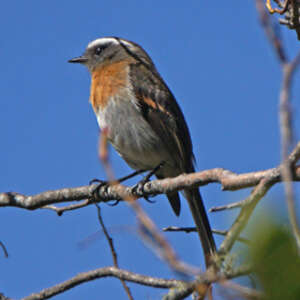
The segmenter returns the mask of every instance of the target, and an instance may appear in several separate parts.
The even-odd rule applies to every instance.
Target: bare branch
[[[172,299],[183,299],[177,296],[185,293],[186,297],[193,292],[195,288],[195,285],[203,284],[207,285],[218,281],[222,281],[242,276],[249,274],[252,270],[249,265],[244,265],[236,269],[228,271],[222,274],[217,274],[213,272],[207,271],[199,276],[197,278],[194,282],[188,282],[180,280],[159,278],[138,274],[114,267],[109,267],[99,268],[91,271],[80,273],[72,278],[49,288],[45,289],[38,293],[31,294],[31,295],[22,299],[23,300],[40,300],[47,299],[64,292],[83,283],[106,277],[112,277],[142,285],[156,288],[171,289],[175,292],[172,294],[178,298],[169,298]]]
[[[203,186],[212,183],[221,183],[223,190],[236,190],[256,186],[263,178],[272,176],[274,184],[282,181],[279,167],[271,169],[243,174],[236,174],[230,171],[219,168],[188,174],[183,174],[176,177],[159,180],[155,180],[148,182],[144,185],[143,191],[138,191],[134,192],[131,187],[126,187],[122,185],[118,184],[107,187],[105,186],[100,188],[99,193],[100,198],[104,202],[117,199],[118,200],[133,196],[137,198],[147,196],[153,196],[159,194],[164,194],[171,191],[177,191],[192,186]],[[91,185],[72,188],[67,188],[43,192],[39,194],[28,196],[13,192],[4,193],[0,193],[0,207],[17,207],[32,210],[44,207],[52,204],[83,200],[91,198],[96,185]],[[300,181],[300,166],[293,167],[293,181]],[[85,204],[79,207],[85,206]]]
[[[175,287],[181,284],[185,284],[185,281],[174,280],[170,280],[159,278],[152,277],[134,273],[114,267],[106,267],[82,273],[80,273],[74,277],[68,280],[49,288],[45,289],[38,293],[32,294],[29,296],[22,299],[23,300],[38,300],[47,299],[56,295],[64,292],[74,287],[83,283],[91,281],[97,279],[107,277],[113,277],[131,282],[136,283],[147,286],[166,289]]]
[[[280,38],[278,35],[278,31],[276,31],[274,27],[275,25],[276,24],[272,24],[271,19],[264,6],[264,4],[262,0],[255,0],[256,2],[256,7],[259,14],[260,20],[261,23],[265,31],[266,35],[274,49],[279,59],[282,64],[286,62],[287,58]]]
[[[162,229],[162,230],[166,232],[184,232],[186,233],[197,232],[197,231],[196,227],[181,227],[173,226],[169,226]]]
[[[295,147],[294,149],[289,156],[289,160],[291,167],[292,173],[295,173],[294,172],[294,166],[300,158],[300,142],[298,142],[298,143]],[[294,174],[293,174],[293,178],[294,176]],[[299,57],[300,59],[300,56]]]
[[[280,59],[283,76],[280,94],[279,107],[281,142],[281,157],[282,163],[281,172],[284,183],[289,215],[291,226],[299,248],[300,248],[300,231],[295,210],[293,186],[291,182],[293,175],[293,166],[299,158],[300,153],[299,144],[294,151],[294,160],[288,159],[288,154],[289,148],[292,143],[293,134],[292,131],[292,116],[290,106],[290,100],[291,86],[294,73],[300,62],[300,53],[289,63],[286,58],[282,57],[282,46],[277,34],[273,27],[271,25],[270,18],[264,9],[261,0],[256,0],[257,8],[261,18],[267,36],[273,45],[275,51]],[[279,0],[276,1],[283,10],[275,10],[271,8],[270,1],[267,1],[267,7],[271,13],[275,12],[284,13],[289,7],[289,13],[291,13],[291,20],[290,20],[297,32],[298,38],[300,41],[300,31],[299,16],[300,2],[295,0],[287,0],[283,5]]]
[[[257,204],[264,196],[267,192],[275,183],[274,179],[278,176],[277,172],[280,172],[284,165],[280,165],[277,169],[277,171],[271,172],[261,180],[257,186],[253,190],[250,196],[243,201],[242,208],[238,216],[233,224],[229,230],[226,236],[219,249],[219,253],[222,255],[229,253],[233,245],[246,225],[255,208]],[[286,161],[290,167],[292,163],[296,163],[300,156],[300,142],[299,142]]]
[[[280,117],[281,146],[282,167],[281,172],[285,182],[284,184],[287,202],[288,207],[289,217],[294,235],[296,239],[299,249],[300,247],[300,231],[295,210],[295,198],[292,184],[290,181],[293,176],[291,168],[293,163],[288,158],[288,150],[292,142],[293,133],[292,132],[292,119],[290,107],[290,92],[293,75],[300,61],[300,51],[295,59],[290,63],[284,64],[282,67],[283,75],[282,86],[280,94],[280,109],[279,113]],[[300,154],[300,142],[295,149],[294,152],[295,159],[299,158]]]
[[[52,205],[47,205],[40,208],[43,209],[47,209],[55,211],[58,215],[59,216],[60,216],[66,211],[76,210],[83,207],[90,205],[90,204],[94,202],[88,199],[78,203],[72,204],[67,206],[59,207]]]
[[[238,216],[233,224],[229,230],[226,236],[219,249],[219,253],[222,255],[229,253],[233,245],[241,232],[247,224],[249,219],[252,214],[254,209],[261,198],[265,195],[272,185],[272,178],[269,179],[265,178],[254,188],[250,196],[247,198],[245,200],[246,205],[243,206]]]
[[[244,202],[243,199],[242,201],[234,202],[235,203],[230,203],[226,205],[221,206],[213,207],[208,210],[211,212],[218,212],[220,211],[232,209],[239,208],[242,206],[243,206]]]
[[[197,232],[197,231],[196,227],[182,227],[170,226],[162,229],[164,230],[162,231],[169,232],[184,232],[186,233]],[[220,235],[225,236],[228,234],[228,231],[224,230],[220,230],[212,229],[212,233]],[[251,241],[245,238],[239,237],[237,240],[241,242],[249,245]]]

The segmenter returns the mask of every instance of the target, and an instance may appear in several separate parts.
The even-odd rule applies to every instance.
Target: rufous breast
[[[128,80],[128,61],[125,60],[118,62],[104,65],[99,67],[94,70],[92,74],[90,96],[90,101],[92,105],[95,112],[106,107],[107,103],[111,97],[115,96],[122,88],[126,87]]]

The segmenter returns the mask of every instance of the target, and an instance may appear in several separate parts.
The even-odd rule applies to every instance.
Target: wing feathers
[[[130,67],[130,78],[133,89],[144,117],[158,135],[162,137],[162,141],[173,157],[175,162],[181,162],[179,167],[181,172],[190,172],[193,164],[193,158],[191,138],[183,115],[174,97],[171,92],[162,80],[158,73],[152,72],[139,63],[133,64]]]

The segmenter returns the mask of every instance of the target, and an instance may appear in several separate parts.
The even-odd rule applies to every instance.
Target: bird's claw
[[[107,205],[112,206],[112,207],[118,205],[120,201],[121,200],[114,200],[114,202],[112,203],[108,203],[107,201]]]
[[[108,186],[109,183],[106,181],[101,180],[97,179],[92,179],[89,183],[89,185],[93,185],[94,184],[96,185],[91,192],[92,197],[91,198],[98,201],[100,200],[99,192],[102,187],[104,186]]]
[[[89,181],[89,185],[96,184],[94,183],[103,184],[101,183],[106,184],[107,184],[107,181],[100,180],[100,179],[95,178]]]
[[[153,204],[157,201],[151,200],[150,200],[148,196],[144,196],[144,199],[148,202],[152,204]]]
[[[150,181],[151,180],[147,177],[143,179],[135,185],[133,186],[132,191],[134,194],[138,194],[142,193],[143,194],[145,193],[144,186],[146,183]],[[150,200],[148,196],[144,195],[143,197],[147,202],[151,203],[155,203],[155,201],[151,200]]]
[[[144,186],[147,182],[149,182],[151,177],[164,165],[164,162],[162,162],[152,170],[139,182],[132,188],[132,192],[136,194],[140,193],[144,194],[145,193]],[[143,196],[143,197],[147,202],[151,203],[155,203],[155,201],[151,200],[150,200],[148,196]]]
[[[92,195],[91,200],[101,201],[99,200],[101,200],[101,196],[100,198],[99,193],[100,189],[104,186],[106,186],[106,191],[109,186],[109,182],[97,179],[94,179],[89,182],[89,185],[96,184],[95,188],[93,189],[91,193]],[[107,205],[111,206],[115,206],[121,201],[119,200],[113,200],[114,202],[112,203],[104,202],[108,204]]]

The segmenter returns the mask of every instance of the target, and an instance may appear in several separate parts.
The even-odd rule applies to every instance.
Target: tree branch
[[[272,177],[268,178],[264,178],[253,190],[250,196],[244,200],[246,204],[242,208],[238,216],[228,232],[218,251],[221,255],[225,255],[230,252],[233,245],[239,236],[239,235],[246,225],[256,206],[260,199],[264,198],[263,197],[272,186]]]
[[[293,75],[296,69],[300,62],[300,51],[292,62],[284,64],[282,67],[283,76],[281,92],[280,93],[280,108],[279,112],[280,120],[281,144],[282,169],[281,172],[285,182],[284,184],[289,215],[289,217],[292,228],[298,247],[300,248],[300,231],[295,210],[295,197],[292,184],[290,181],[293,177],[291,169],[294,163],[287,159],[288,157],[288,150],[292,142],[293,135],[292,128],[292,118],[290,106],[290,92]],[[296,159],[300,156],[300,144],[294,150]]]
[[[182,227],[171,226],[163,228],[163,231],[168,232],[184,232],[186,233],[197,232],[197,231],[196,227]],[[220,230],[212,229],[212,233],[220,235],[225,236],[228,234],[228,231],[224,230]],[[237,240],[241,242],[249,245],[250,244],[250,240],[247,239],[242,237],[239,237]]]
[[[247,264],[236,269],[225,272],[221,274],[217,274],[213,272],[208,271],[198,276],[196,280],[190,282],[181,280],[157,278],[155,277],[147,276],[114,267],[105,267],[86,272],[80,273],[72,278],[49,288],[47,288],[37,293],[32,294],[22,299],[23,300],[40,300],[47,299],[64,292],[83,283],[106,277],[112,277],[142,285],[157,288],[170,289],[174,289],[173,292],[174,298],[165,298],[168,299],[183,299],[177,296],[185,294],[187,296],[193,292],[196,285],[203,284],[207,285],[214,282],[226,280],[246,275],[251,272],[251,267]]]
[[[279,38],[278,33],[274,28],[271,23],[270,17],[267,13],[263,6],[262,0],[256,0],[257,7],[263,27],[281,62],[282,80],[279,102],[279,112],[281,141],[281,159],[282,163],[281,172],[284,183],[290,222],[292,227],[293,233],[296,239],[299,249],[300,247],[300,231],[295,210],[295,199],[293,188],[291,181],[293,177],[292,170],[294,164],[297,159],[299,159],[300,151],[297,147],[294,151],[296,158],[295,162],[288,158],[288,154],[289,148],[292,143],[293,136],[292,127],[292,115],[290,107],[291,89],[293,76],[300,62],[300,51],[292,61],[288,61],[286,57],[282,56],[283,51],[283,47]],[[299,16],[300,2],[297,0],[287,0],[283,3],[278,0],[276,2],[283,10],[273,9],[272,8],[269,0],[267,2],[267,7],[270,13],[276,12],[281,14],[285,13],[288,9],[288,13],[291,23],[297,32],[298,38],[300,41],[300,31]]]
[[[208,210],[211,212],[217,212],[221,211],[226,210],[234,209],[242,207],[244,203],[244,200],[240,200],[240,201],[235,202],[220,206],[212,207]]]
[[[113,185],[108,187],[104,186],[100,188],[99,193],[102,202],[114,200],[121,200],[128,197],[133,197],[138,198],[148,196],[153,196],[159,194],[164,194],[168,192],[181,190],[187,187],[195,186],[203,186],[212,183],[220,183],[223,190],[236,190],[256,186],[262,179],[272,176],[272,183],[277,183],[282,181],[282,180],[279,167],[261,171],[241,174],[236,174],[230,171],[219,168],[188,174],[183,174],[176,177],[159,180],[155,180],[145,183],[143,191],[138,190],[134,192],[132,187],[126,187],[119,184]],[[28,196],[14,192],[0,193],[0,207],[17,207],[25,209],[32,210],[59,203],[85,200],[91,198],[96,185],[91,185],[72,188],[66,188],[55,190],[46,191],[39,194]],[[300,181],[300,165],[292,168],[293,181]],[[79,207],[95,203],[92,201],[87,201],[84,205],[80,205]]]
[[[264,0],[256,0],[256,7],[259,14],[260,21],[263,28],[270,43],[273,47],[277,55],[279,60],[282,64],[286,62],[287,60],[286,54],[281,40],[278,34],[278,30],[275,30],[274,26],[276,25],[271,22],[271,20],[270,16],[265,8],[263,1]]]
[[[175,287],[181,284],[185,284],[185,281],[175,280],[171,280],[159,278],[152,277],[130,272],[126,270],[119,269],[115,267],[106,267],[82,273],[80,273],[74,277],[61,283],[49,288],[45,289],[38,293],[31,294],[31,295],[22,299],[23,300],[38,300],[47,299],[56,295],[64,292],[70,289],[83,283],[91,281],[96,279],[108,277],[114,277],[123,280],[147,286],[158,288],[164,288],[166,289]]]

